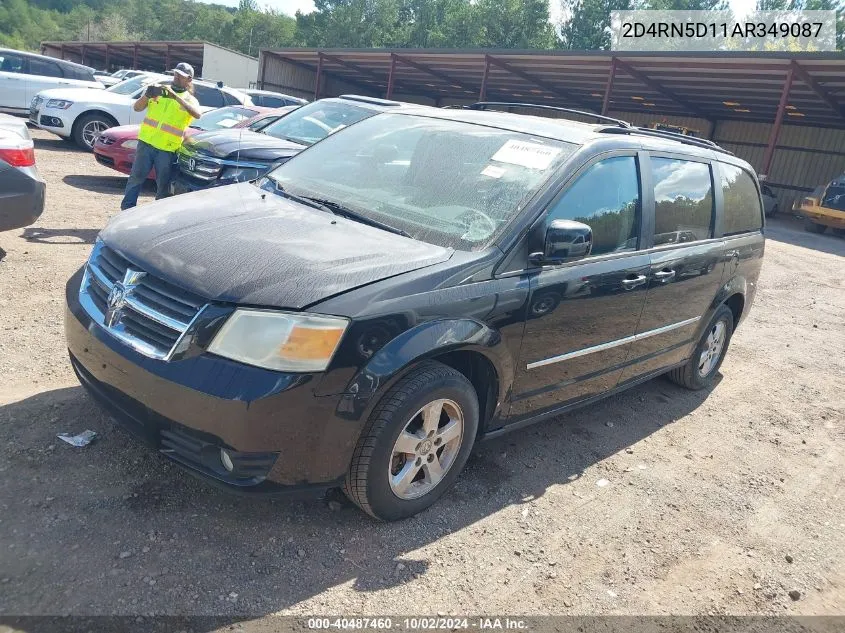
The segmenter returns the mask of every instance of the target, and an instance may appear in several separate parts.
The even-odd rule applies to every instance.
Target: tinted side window
[[[608,158],[593,165],[571,185],[549,211],[548,222],[559,219],[573,220],[587,225],[593,230],[593,241],[592,256],[606,253],[636,250],[639,227],[640,203],[640,193],[637,163],[633,156]]]
[[[724,234],[729,235],[761,229],[763,213],[755,184],[750,174],[736,166],[721,163],[720,166],[724,205]]]
[[[683,160],[662,158],[651,158],[652,174],[655,197],[655,245],[689,242],[711,238],[713,234],[713,188],[710,168],[707,164]]]
[[[65,70],[66,76],[77,80],[86,81],[96,81],[96,78],[92,72],[81,69],[73,68],[67,68],[66,66]]]
[[[23,72],[24,60],[22,56],[20,56],[8,53],[0,53],[0,72],[17,73]]]
[[[32,57],[29,61],[30,74],[34,75],[59,78],[64,77],[64,75],[59,65],[53,62]]]
[[[241,105],[237,98],[233,95],[224,91],[223,95],[224,101],[226,105]],[[259,104],[254,104],[257,105]]]
[[[200,105],[208,107],[221,107],[225,105],[222,91],[217,89],[194,84],[195,96],[200,104]]]
[[[280,107],[287,105],[286,101],[282,98],[269,96],[263,96],[263,106],[275,108]]]
[[[279,117],[265,117],[251,123],[247,128],[252,131],[257,131],[267,126],[276,121]]]

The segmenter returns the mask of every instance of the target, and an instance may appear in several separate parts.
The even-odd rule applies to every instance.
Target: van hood
[[[132,104],[134,101],[130,96],[113,93],[101,88],[55,88],[39,92],[38,96],[42,97],[45,101],[49,99],[61,99],[76,102],[94,102],[108,104],[122,104],[120,105]]]
[[[303,205],[262,190],[248,182],[180,195],[118,213],[99,235],[105,243],[141,269],[214,301],[259,306],[300,309],[337,294],[383,279],[446,261],[452,256],[453,250],[408,238]]]
[[[305,149],[303,145],[243,129],[227,129],[201,132],[193,136],[190,141],[183,143],[186,149],[199,151],[220,158],[232,158],[237,157],[249,160],[274,161],[283,158],[288,158]]]

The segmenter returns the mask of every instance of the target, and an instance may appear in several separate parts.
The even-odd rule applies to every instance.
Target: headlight
[[[234,180],[238,182],[253,180],[260,177],[267,169],[262,169],[250,167],[229,167],[224,169],[221,175],[221,179],[226,180]]]
[[[138,140],[136,139],[129,139],[131,140],[124,141],[121,145],[121,147],[128,149],[136,149],[138,144]]]
[[[66,110],[73,105],[73,102],[71,101],[60,99],[49,99],[46,104],[46,108],[53,108]]]
[[[322,371],[327,367],[348,325],[348,320],[343,318],[309,314],[297,314],[251,309],[238,309],[231,315],[217,334],[207,350],[212,353],[251,365],[279,371],[304,372]]]

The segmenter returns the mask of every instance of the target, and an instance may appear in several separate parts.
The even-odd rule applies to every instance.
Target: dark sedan
[[[0,232],[25,227],[35,222],[44,210],[46,183],[41,177],[36,167],[35,160],[34,145],[24,120],[7,115],[0,114]]]
[[[219,130],[199,133],[184,141],[178,157],[179,170],[171,184],[171,192],[177,194],[257,179],[309,146],[337,131],[380,112],[401,107],[402,103],[352,95],[347,95],[336,98],[328,98],[303,106],[257,132],[245,130]]]

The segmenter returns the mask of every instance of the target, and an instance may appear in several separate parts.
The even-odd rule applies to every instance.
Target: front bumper
[[[362,423],[337,417],[335,411],[340,397],[314,397],[313,389],[319,375],[287,374],[251,367],[208,354],[168,362],[149,358],[128,347],[91,319],[79,302],[80,270],[66,285],[65,331],[71,362],[83,386],[114,415],[117,421],[167,456],[201,476],[241,492],[312,494],[342,484]],[[227,449],[236,466],[231,474],[220,463],[220,449]]]
[[[31,107],[29,113],[29,121],[39,128],[61,136],[69,136],[71,132],[71,127],[67,125],[63,118],[57,115],[58,111],[51,110],[47,112],[38,107]]]
[[[801,207],[800,214],[811,221],[832,228],[845,229],[845,211],[840,211],[823,207],[816,207],[814,210],[807,207]]]

